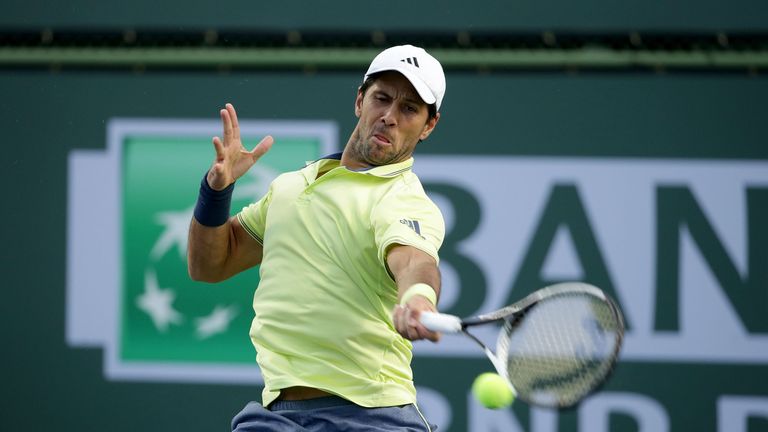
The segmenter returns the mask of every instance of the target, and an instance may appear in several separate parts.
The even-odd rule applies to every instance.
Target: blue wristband
[[[194,218],[202,225],[210,227],[217,227],[225,224],[229,218],[231,199],[234,188],[234,182],[221,191],[217,191],[211,188],[207,181],[207,171],[201,182],[200,190],[197,202],[194,211]]]

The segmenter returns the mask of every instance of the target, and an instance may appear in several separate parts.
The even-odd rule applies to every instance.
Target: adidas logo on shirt
[[[419,222],[415,220],[402,219],[401,218],[400,223],[406,225],[413,230],[419,235],[421,235]]]

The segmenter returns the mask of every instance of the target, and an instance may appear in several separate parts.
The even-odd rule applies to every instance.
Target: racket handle
[[[456,333],[462,331],[462,324],[461,319],[454,315],[431,312],[421,312],[420,317],[420,322],[428,329],[432,331],[448,333]]]

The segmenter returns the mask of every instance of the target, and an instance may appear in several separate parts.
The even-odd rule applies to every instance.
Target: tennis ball
[[[486,372],[479,375],[474,381],[472,385],[472,392],[475,398],[486,408],[495,409],[504,408],[510,406],[514,399],[513,393],[505,379],[499,375],[495,373]]]

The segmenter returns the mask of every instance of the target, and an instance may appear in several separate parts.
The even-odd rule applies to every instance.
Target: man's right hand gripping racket
[[[422,312],[420,320],[429,330],[450,333],[463,333],[479,344],[493,364],[498,374],[506,379],[516,397],[536,406],[562,408],[573,406],[601,385],[609,376],[618,357],[623,340],[624,324],[621,312],[614,302],[601,290],[591,285],[577,282],[566,282],[539,289],[516,303],[493,312],[463,319],[447,314]],[[478,338],[467,331],[468,327],[490,323],[502,323],[497,340],[495,354]]]

